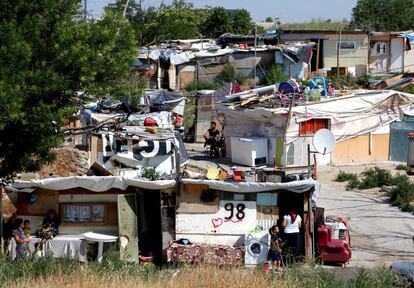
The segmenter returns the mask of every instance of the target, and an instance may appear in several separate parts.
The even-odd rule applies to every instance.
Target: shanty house
[[[246,235],[253,231],[258,227],[266,232],[273,225],[280,224],[280,220],[291,210],[295,210],[304,220],[305,225],[302,243],[307,255],[312,255],[312,248],[313,218],[311,200],[315,182],[308,180],[286,183],[228,182],[209,180],[183,179],[183,184],[176,214],[176,238],[187,238],[196,243],[217,244],[229,246],[243,246]]]
[[[156,263],[161,263],[165,256],[163,251],[167,248],[171,240],[175,238],[175,195],[174,191],[176,186],[175,180],[168,180],[150,181],[126,178],[119,176],[74,176],[28,181],[17,181],[6,188],[17,208],[15,216],[30,220],[32,224],[32,233],[42,226],[42,221],[50,209],[54,209],[58,213],[60,222],[59,232],[48,249],[54,257],[62,257],[86,260],[84,232],[100,233],[106,235],[123,236],[128,240],[128,244],[120,249],[122,256],[134,261],[138,261],[138,255],[153,257]]]
[[[369,37],[367,32],[359,31],[342,31],[340,34],[339,31],[313,30],[285,30],[280,32],[280,43],[285,44],[293,42],[303,42],[308,43],[312,42],[316,44],[313,50],[313,55],[310,64],[312,73],[321,69],[327,70],[338,67],[344,67],[343,72],[350,73],[357,76],[365,74],[368,70],[368,61]]]
[[[218,111],[224,115],[224,133],[226,141],[226,152],[228,157],[232,157],[232,139],[266,138],[267,146],[266,164],[282,166],[308,166],[308,145],[311,145],[311,151],[315,150],[313,146],[313,136],[319,129],[324,128],[331,130],[336,140],[336,146],[331,154],[317,155],[318,163],[349,163],[363,161],[380,161],[389,159],[389,124],[402,118],[404,111],[410,110],[414,100],[414,95],[391,91],[358,91],[345,96],[340,96],[316,102],[303,103],[297,106],[292,107],[290,111],[288,107],[280,108],[266,108],[265,104],[241,108],[234,104],[223,105]]]
[[[370,39],[369,70],[372,75],[383,75],[389,73],[414,73],[414,33],[410,31],[406,32],[371,32]]]

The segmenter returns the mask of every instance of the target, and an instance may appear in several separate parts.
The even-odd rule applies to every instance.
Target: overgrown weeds
[[[345,171],[340,170],[335,179],[336,182],[348,182],[347,187],[347,188],[352,189],[358,188],[360,184],[360,182],[358,179],[357,174],[344,172]]]
[[[243,267],[237,267],[227,266],[219,267],[208,265],[187,266],[183,265],[160,268],[153,265],[141,266],[121,261],[114,251],[105,255],[102,262],[90,262],[84,265],[75,260],[48,258],[33,258],[14,263],[4,255],[0,255],[0,287],[40,287],[44,288],[67,287],[175,287],[261,287],[269,286],[278,287],[403,287],[401,279],[389,269],[381,268],[373,270],[360,269],[353,279],[346,281],[341,281],[331,272],[320,266],[311,265],[299,266],[294,265],[285,269],[284,273],[265,272],[260,269],[247,269]]]
[[[3,256],[0,260],[0,286],[9,287],[40,287],[44,288],[53,287],[144,287],[265,287],[350,287],[402,287],[399,277],[388,269],[382,268],[371,270],[360,269],[353,279],[345,281],[340,280],[332,272],[319,266],[293,266],[285,269],[284,273],[265,272],[260,269],[249,269],[242,267],[224,266],[220,267],[205,265],[158,268],[154,266],[140,266],[123,262],[110,254],[104,258],[103,263],[95,263],[81,264],[74,260],[55,259],[51,258],[31,259],[16,264]]]
[[[391,174],[388,170],[379,168],[380,167],[375,167],[367,170],[362,173],[363,177],[360,184],[358,188],[361,189],[371,189],[371,188],[387,186],[393,185],[393,178]]]
[[[283,65],[279,64],[273,64],[266,72],[265,76],[262,81],[264,85],[271,85],[285,81],[289,78],[288,77],[284,72]]]
[[[338,182],[345,182],[353,179],[357,179],[357,174],[344,172],[345,171],[340,170],[338,174],[336,176],[335,181]]]
[[[408,166],[405,164],[398,164],[395,169],[397,170],[401,170],[406,171],[408,170]]]
[[[368,189],[387,186],[392,186],[392,189],[384,189],[393,206],[399,207],[402,211],[409,212],[414,212],[414,207],[412,204],[414,200],[414,184],[410,181],[409,177],[403,174],[397,174],[393,177],[388,170],[375,167],[367,170],[361,173],[363,177],[360,181],[357,175],[352,173],[348,173],[341,171],[336,175],[335,181],[340,182],[344,182],[348,181],[347,188],[352,189]],[[401,166],[400,169],[405,168]]]
[[[398,179],[394,178],[394,187],[385,194],[390,197],[391,203],[395,206],[399,207],[402,211],[409,212],[414,212],[414,208],[411,203],[414,201],[414,183],[412,183],[406,175],[398,175]]]

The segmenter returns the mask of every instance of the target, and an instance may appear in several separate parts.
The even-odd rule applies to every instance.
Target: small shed
[[[313,256],[313,214],[311,206],[311,197],[316,183],[312,180],[307,180],[284,183],[273,183],[267,182],[263,183],[249,182],[228,182],[209,180],[183,179],[183,183],[176,213],[176,239],[185,238],[197,243],[233,246],[244,246],[245,236],[257,229],[267,231],[272,225],[281,224],[279,220],[291,210],[295,210],[302,217],[304,225],[304,231],[301,236],[304,255]]]
[[[411,106],[414,102],[414,95],[390,90],[388,91],[351,91],[349,95],[334,97],[315,102],[302,103],[290,109],[286,107],[274,108],[267,108],[262,105],[239,108],[236,102],[229,105],[223,105],[217,112],[224,115],[226,150],[227,155],[231,156],[232,147],[230,139],[240,137],[259,137],[267,139],[268,155],[268,164],[275,164],[280,167],[289,166],[308,166],[307,149],[309,144],[314,152],[312,140],[315,133],[322,128],[331,130],[335,137],[337,144],[331,154],[323,155],[318,153],[317,158],[319,164],[334,163],[338,164],[367,161],[385,161],[389,159],[389,147],[390,123],[401,119],[404,112],[411,110]]]
[[[125,236],[129,240],[126,248],[120,248],[121,255],[138,262],[138,255],[153,256],[156,263],[161,263],[165,257],[164,251],[175,236],[174,220],[175,216],[175,180],[148,181],[135,179],[130,179],[119,176],[74,176],[27,181],[16,181],[5,188],[14,200],[17,210],[14,216],[31,220],[33,233],[42,225],[42,221],[50,208],[58,212],[60,222],[59,231],[60,236],[65,236],[65,241],[79,241],[85,232],[92,232],[116,236]],[[74,240],[68,240],[71,236]],[[73,256],[72,251],[69,256]],[[63,256],[68,256],[63,252]]]
[[[369,63],[369,70],[372,75],[380,75],[390,73],[414,73],[414,33],[411,31],[406,31],[404,32],[375,32],[371,33],[370,38]]]
[[[283,30],[280,34],[280,43],[303,42],[312,42],[316,43],[311,61],[311,72],[318,71],[319,69],[337,67],[338,63],[338,55],[339,57],[339,67],[346,67],[347,72],[353,74],[360,70],[365,73],[367,71],[368,63],[369,37],[368,33],[364,31],[343,31],[340,33],[339,31],[317,30]]]

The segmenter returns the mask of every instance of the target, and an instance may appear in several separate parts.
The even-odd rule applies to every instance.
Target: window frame
[[[338,40],[336,43],[337,50],[340,49],[338,50],[345,51],[355,51],[356,49],[356,41],[348,40],[350,41],[346,40],[342,40],[339,42]],[[342,47],[343,43],[351,43],[353,44],[353,48],[346,48]],[[341,43],[341,46],[338,44]]]
[[[109,210],[109,206],[116,207],[117,203],[115,202],[63,202],[59,204],[60,218],[60,222],[62,226],[111,226],[116,225],[114,222],[109,219],[109,215],[108,210]],[[103,214],[104,221],[98,222],[69,222],[65,221],[65,211],[66,205],[85,206],[89,206],[92,213],[93,206],[102,205],[103,205],[104,209],[104,216]],[[115,218],[116,222],[118,221],[117,217],[116,219]]]
[[[328,129],[330,130],[331,123],[331,119],[327,118],[312,118],[307,120],[299,122],[299,137],[302,137],[311,136],[315,135],[317,131],[318,131],[321,129]],[[313,127],[314,126],[312,130],[314,132],[309,132],[302,133],[302,125],[310,121],[312,121],[314,122],[318,120],[326,122],[322,125],[324,126],[315,131],[315,123],[313,123]]]

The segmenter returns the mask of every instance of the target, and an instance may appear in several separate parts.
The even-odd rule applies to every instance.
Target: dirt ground
[[[396,164],[390,163],[380,163],[375,165],[374,164],[343,166],[328,166],[319,168],[319,181],[322,186],[319,198],[318,206],[325,208],[325,215],[339,215],[344,216],[350,221],[351,231],[351,246],[353,254],[349,267],[361,266],[369,268],[377,266],[388,265],[392,262],[398,260],[414,260],[414,245],[413,241],[414,231],[414,215],[405,212],[401,212],[398,208],[391,206],[387,198],[378,188],[366,190],[357,190],[347,191],[346,184],[333,181],[340,170],[351,173],[360,173],[368,168],[376,166],[389,170],[393,174],[405,172],[395,170]]]

